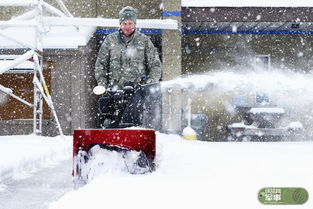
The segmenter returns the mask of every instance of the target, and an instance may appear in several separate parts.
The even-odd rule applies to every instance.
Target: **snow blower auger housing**
[[[119,91],[117,97],[111,92],[109,96],[113,96],[115,102],[122,103],[126,105],[117,105],[115,111],[110,111],[112,115],[108,115],[107,112],[103,113],[100,106],[98,115],[103,123],[106,118],[115,119],[111,124],[106,124],[106,128],[102,124],[96,129],[74,130],[73,141],[73,165],[74,187],[78,188],[92,180],[98,174],[102,172],[111,171],[115,169],[125,171],[132,174],[141,174],[154,171],[155,167],[154,162],[156,154],[156,141],[155,130],[160,128],[160,116],[161,101],[160,84],[149,84],[151,85],[141,86],[135,90],[131,96],[127,95],[123,95],[124,91]],[[139,126],[139,128],[126,128],[132,126]],[[113,163],[121,165],[116,168],[117,165],[109,165]]]

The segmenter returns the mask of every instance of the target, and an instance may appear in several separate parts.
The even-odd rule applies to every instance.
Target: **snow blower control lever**
[[[124,118],[128,121],[127,125],[126,123],[121,124],[122,118],[127,105],[129,104],[133,97],[136,90],[138,90],[142,87],[138,86],[135,86],[133,82],[126,82],[124,85],[122,90],[117,90],[107,89],[105,95],[104,93],[98,102],[99,111],[98,114],[98,119],[97,124],[98,128],[123,128],[136,125],[141,125],[136,117],[137,114],[135,109],[140,110],[142,102],[140,97],[135,97],[137,104],[136,106],[133,106],[133,112],[127,116],[131,118]]]

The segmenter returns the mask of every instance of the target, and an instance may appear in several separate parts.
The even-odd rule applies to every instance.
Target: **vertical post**
[[[33,134],[37,135],[37,114],[38,98],[38,89],[36,85],[34,85],[34,96],[33,101],[34,99],[33,114]],[[36,76],[36,72],[34,69],[34,76]]]
[[[42,128],[43,112],[43,98],[42,94],[37,95],[39,96],[39,114],[38,112],[39,120],[39,133],[42,134]],[[42,57],[41,55],[39,61],[40,65],[42,65]],[[42,86],[43,85],[43,81],[41,76],[40,78],[40,82]],[[42,67],[40,67],[40,68],[36,70],[40,71],[41,74],[42,72]]]
[[[37,24],[34,28],[35,35],[34,42],[34,51],[38,53],[36,54],[43,54],[42,38],[43,20],[42,22],[43,15],[43,11],[42,0],[37,0],[36,11],[36,20]],[[43,98],[37,86],[38,85],[34,85],[34,125],[34,134],[41,135],[42,133],[42,125],[43,105]],[[42,68],[35,65],[34,72],[34,77],[38,75],[36,74],[41,72],[38,71],[42,70]],[[41,57],[39,61],[40,65],[42,65],[42,56],[39,57]],[[42,79],[40,79],[40,80],[42,84]]]
[[[173,124],[172,126],[173,122],[172,117],[173,112],[172,97],[173,89],[171,88],[170,87],[167,91],[168,96],[167,100],[168,98],[168,119],[167,130],[170,132],[172,132],[173,128]]]
[[[180,30],[181,24],[181,0],[163,0],[163,11],[162,13],[163,19],[172,19],[177,20],[179,28],[178,30],[162,30],[162,54],[163,74],[163,80],[169,80],[177,77],[181,75],[181,28]]]
[[[182,126],[181,122],[182,118],[182,109],[181,86],[178,84],[170,87],[166,89],[162,89],[162,130],[163,132],[179,134],[181,133]]]
[[[50,108],[52,112],[56,123],[59,130],[60,135],[63,136],[63,132],[60,125],[57,115],[55,110],[54,105],[52,101],[51,96],[50,94],[42,72],[42,68],[39,63],[38,55],[36,54],[34,54],[34,61],[36,66],[38,70],[38,72],[41,82],[40,82],[36,76],[34,79],[34,85],[36,85],[40,92],[42,97],[44,98]]]
[[[173,79],[181,75],[181,29],[180,31],[181,23],[181,0],[163,0],[162,3],[163,7],[163,11],[162,13],[163,19],[172,19],[177,20],[179,26],[179,30],[162,30],[162,57],[163,73],[162,78],[164,81]],[[181,122],[182,118],[181,109],[182,111],[181,92],[181,87],[178,85],[172,88],[171,96],[169,98],[166,94],[169,92],[163,91],[163,102],[162,106],[163,110],[162,117],[163,131],[168,132],[180,133],[182,128]],[[166,111],[169,107],[169,103],[170,105],[171,111]]]
[[[187,117],[188,127],[191,127],[191,99],[192,98],[188,97],[187,106],[188,111],[187,114],[188,114]]]

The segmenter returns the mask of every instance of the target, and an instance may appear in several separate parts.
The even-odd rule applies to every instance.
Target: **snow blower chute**
[[[161,106],[161,101],[160,84],[150,84],[136,87],[127,85],[123,90],[115,91],[109,91],[99,99],[99,111],[97,121],[97,129],[74,130],[73,139],[73,168],[74,184],[76,188],[89,182],[93,177],[102,172],[115,170],[124,171],[134,174],[141,174],[153,171],[155,168],[154,161],[156,153],[156,142],[155,131],[160,129],[161,120],[160,116]],[[110,102],[110,108],[103,107],[103,102]]]

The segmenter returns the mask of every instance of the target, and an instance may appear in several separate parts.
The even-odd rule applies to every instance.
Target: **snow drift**
[[[288,142],[266,143],[233,143],[227,142],[215,143],[196,141],[187,141],[176,135],[168,135],[157,133],[157,168],[154,173],[142,175],[133,175],[117,170],[104,173],[80,189],[66,194],[59,200],[50,205],[50,209],[85,208],[134,208],[138,209],[143,208],[235,208],[268,208],[258,201],[258,191],[264,187],[282,186],[287,187],[301,187],[313,192],[313,169],[310,165],[313,159],[313,147],[311,142]],[[313,208],[313,200],[309,198],[308,202],[301,206],[283,206],[290,208]]]
[[[0,185],[4,184],[12,179],[22,179],[27,177],[38,170],[43,167],[52,166],[59,162],[64,160],[71,159],[72,155],[72,140],[68,137],[65,139],[59,136],[57,137],[45,137],[33,135],[21,136],[0,136],[0,158],[2,159],[0,162]]]

